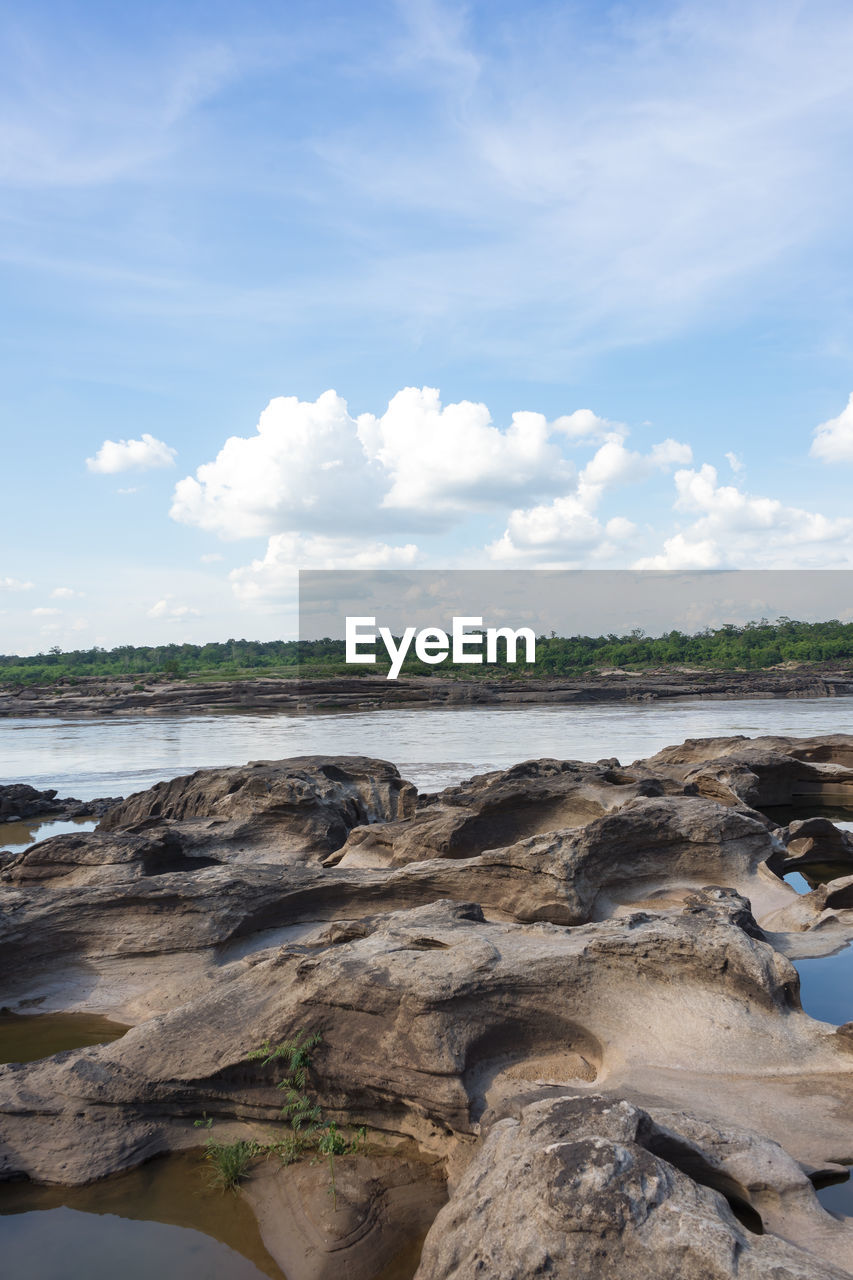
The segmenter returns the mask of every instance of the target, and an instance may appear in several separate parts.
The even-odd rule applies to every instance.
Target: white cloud
[[[61,610],[57,608],[47,607],[38,607],[31,610],[33,616],[38,617],[58,616],[61,615]]]
[[[474,67],[456,78],[420,67],[418,85],[431,104],[427,128],[410,121],[402,135],[393,116],[384,129],[372,116],[316,143],[364,240],[370,237],[369,220],[433,218],[442,228],[461,227],[460,236],[442,234],[437,245],[388,237],[392,249],[376,247],[361,279],[335,283],[353,293],[354,303],[417,319],[417,330],[445,331],[448,346],[463,340],[518,361],[563,372],[568,356],[680,331],[733,293],[751,305],[777,293],[786,259],[844,230],[852,183],[845,166],[853,104],[849,65],[853,17],[844,3],[821,4],[818,22],[807,5],[783,2],[740,5],[733,39],[734,6],[690,3],[601,7],[595,22],[587,21],[586,6],[550,5],[544,21],[513,29],[512,40],[483,43],[474,5],[460,23],[458,6],[432,6],[452,40],[456,59]]]
[[[814,438],[810,450],[812,456],[829,463],[836,462],[853,461],[853,393],[851,393],[847,405],[840,415],[817,426],[813,433]]]
[[[674,476],[676,491],[675,510],[697,517],[691,526],[665,539],[662,553],[636,560],[635,569],[674,569],[728,567],[753,568],[838,567],[853,564],[853,517],[830,518],[821,514],[785,505],[777,499],[747,494],[733,485],[719,485],[716,468],[706,463],[699,468],[678,470]]]
[[[648,454],[628,450],[621,435],[610,435],[580,472],[575,493],[559,496],[549,503],[511,511],[503,537],[486,548],[490,558],[500,562],[526,562],[546,556],[549,563],[562,563],[566,555],[574,559],[579,555],[594,554],[599,558],[617,552],[619,543],[635,535],[635,525],[624,516],[616,516],[603,523],[596,513],[605,493],[618,486],[640,482],[659,472],[692,458],[691,446],[669,439],[655,445]]]
[[[744,469],[744,464],[741,458],[737,454],[732,451],[727,451],[724,455],[729,464],[732,471],[736,474],[741,473]]]
[[[214,460],[199,466],[194,477],[186,477],[177,484],[170,513],[173,519],[231,538],[268,535],[286,530],[344,528],[356,522],[370,525],[383,491],[380,470],[369,465],[345,401],[330,389],[311,404],[291,397],[273,398],[262,413],[254,437],[229,437]]]
[[[570,414],[561,416],[551,422],[551,430],[565,436],[572,441],[578,443],[592,443],[613,435],[628,434],[623,424],[612,422],[597,415],[590,409],[579,409]]]
[[[51,598],[58,599],[69,599],[74,598],[82,594],[68,587],[61,586],[53,589],[50,594]]]
[[[391,482],[382,502],[384,507],[424,513],[465,512],[473,505],[481,507],[527,495],[559,492],[573,481],[573,468],[550,439],[552,430],[543,414],[525,411],[513,413],[510,426],[503,432],[493,425],[486,405],[467,401],[442,406],[438,389],[408,387],[395,394],[381,418],[365,413],[358,418],[358,434],[369,458],[379,463]]]
[[[464,518],[472,508],[484,509],[562,492],[574,485],[575,467],[563,455],[559,444],[567,438],[600,438],[610,425],[587,410],[549,424],[542,413],[515,412],[506,430],[493,425],[487,406],[468,401],[443,406],[435,388],[405,388],[392,397],[384,414],[351,416],[346,401],[330,389],[312,403],[285,396],[272,399],[261,415],[255,436],[229,438],[213,461],[205,463],[175,486],[171,517],[231,539],[291,532],[344,535],[354,527],[367,534],[392,530],[430,528]]]
[[[684,534],[678,533],[664,540],[662,553],[654,556],[642,558],[635,563],[634,567],[638,569],[661,570],[711,569],[719,566],[723,557],[715,540],[710,539],[690,541]]]
[[[168,595],[157,602],[147,611],[147,616],[151,618],[161,618],[176,621],[180,621],[190,617],[200,617],[200,610],[184,605],[178,605],[171,603],[172,595]]]
[[[200,556],[200,562],[207,564],[221,562],[224,558],[222,554],[218,553],[207,553]]]
[[[86,460],[86,465],[90,471],[102,474],[113,474],[128,470],[143,470],[173,466],[177,451],[148,433],[143,433],[142,438],[138,440],[104,441],[95,456]]]
[[[0,578],[0,590],[17,591],[24,591],[33,589],[34,584],[28,581],[24,581],[11,577],[7,577]]]
[[[413,544],[397,546],[345,537],[309,536],[286,533],[270,537],[264,558],[253,560],[249,566],[234,570],[229,574],[235,594],[243,602],[273,600],[295,593],[298,569],[390,569],[410,567],[419,560],[418,548]]]

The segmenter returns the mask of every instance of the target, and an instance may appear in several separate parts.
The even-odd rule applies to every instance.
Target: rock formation
[[[292,1280],[373,1279],[399,1249],[427,1234],[417,1280],[546,1275],[609,1280],[853,1276],[853,1224],[823,1211],[810,1179],[839,1174],[853,1157],[853,1033],[806,1016],[791,956],[818,954],[853,937],[853,875],[818,884],[820,867],[849,865],[850,837],[805,809],[853,798],[853,738],[834,738],[694,741],[630,765],[540,760],[479,777],[434,796],[419,796],[389,763],[359,758],[305,758],[212,770],[164,783],[112,807],[94,832],[53,837],[12,860],[0,873],[0,964],[3,1004],[14,1009],[90,1010],[133,1025],[120,1040],[0,1070],[0,1177],[79,1184],[201,1141],[193,1123],[205,1114],[222,1138],[282,1134],[280,1073],[249,1056],[262,1044],[318,1032],[309,1085],[326,1121],[369,1128],[370,1151],[340,1158],[341,1210],[332,1212],[315,1167],[263,1165],[246,1187],[270,1249]],[[793,867],[815,872],[815,889],[800,897],[780,876]]]

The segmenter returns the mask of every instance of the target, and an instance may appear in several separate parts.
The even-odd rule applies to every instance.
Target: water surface
[[[816,1192],[818,1199],[824,1209],[838,1217],[849,1217],[853,1220],[853,1183],[849,1174],[846,1180],[834,1183],[818,1188]]]
[[[853,1020],[853,946],[847,945],[833,955],[795,960],[795,965],[800,975],[800,991],[803,1010],[813,1018],[839,1025]]]
[[[284,1280],[283,1274],[265,1249],[252,1211],[239,1195],[217,1191],[207,1184],[207,1166],[198,1151],[155,1160],[138,1169],[79,1188],[34,1186],[28,1183],[0,1183],[0,1251],[4,1274],[36,1280],[65,1280],[82,1276],[89,1280],[149,1280],[153,1277],[199,1280]]]
[[[24,821],[0,823],[0,849],[17,854],[24,851],[34,843],[55,836],[74,832],[78,833],[93,830],[97,824],[97,819],[33,819]]]
[[[624,764],[691,737],[775,734],[801,736],[853,731],[853,698],[820,699],[680,700],[664,703],[454,708],[429,707],[318,714],[230,714],[108,717],[91,720],[35,718],[0,720],[0,784],[21,781],[85,799],[106,795],[124,795],[200,767],[309,754],[361,754],[391,760],[422,790],[435,790],[485,770],[503,768],[522,760],[544,756],[593,760],[617,756]]]
[[[110,1042],[122,1036],[129,1028],[98,1015],[83,1013],[19,1014],[0,1010],[0,1063],[20,1062],[25,1063],[51,1056],[61,1051]]]

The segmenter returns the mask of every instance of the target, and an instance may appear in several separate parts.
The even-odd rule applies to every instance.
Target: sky
[[[297,568],[510,569],[836,569],[853,567],[853,163],[853,10],[844,0],[603,3],[416,0],[148,4],[0,2],[0,416],[5,480],[0,515],[0,651],[294,636]]]

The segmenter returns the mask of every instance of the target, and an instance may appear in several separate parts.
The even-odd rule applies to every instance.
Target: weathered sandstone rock
[[[46,839],[0,870],[0,1001],[11,1008],[95,1010],[134,1024],[120,1040],[0,1069],[0,1177],[81,1183],[201,1141],[192,1123],[205,1113],[221,1136],[268,1136],[280,1122],[279,1070],[248,1058],[261,1043],[319,1031],[308,1083],[327,1120],[368,1127],[377,1150],[341,1163],[341,1215],[330,1214],[320,1166],[264,1167],[247,1188],[270,1248],[292,1280],[368,1280],[424,1229],[450,1194],[427,1238],[419,1280],[548,1275],[608,1280],[838,1277],[851,1274],[851,1226],[822,1212],[805,1171],[836,1170],[853,1152],[853,1036],[803,1013],[792,955],[816,954],[853,938],[853,874],[799,896],[779,876],[794,864],[814,869],[847,856],[849,839],[825,818],[775,825],[773,807],[837,804],[853,780],[853,737],[693,742],[625,768],[616,762],[531,761],[420,799],[391,764],[366,759],[311,757],[200,772],[128,798],[94,831]],[[289,1235],[274,1227],[287,1211]]]
[[[837,1280],[852,1273],[825,1255],[849,1257],[853,1233],[830,1220],[810,1193],[811,1216],[827,1220],[827,1240],[820,1252],[800,1248],[773,1234],[756,1235],[736,1220],[722,1191],[738,1185],[725,1168],[703,1160],[701,1148],[681,1142],[646,1113],[624,1102],[568,1096],[534,1103],[495,1124],[428,1235],[416,1280],[485,1276],[498,1280],[546,1275],[558,1280],[654,1280],[675,1275],[685,1280],[767,1280]]]

